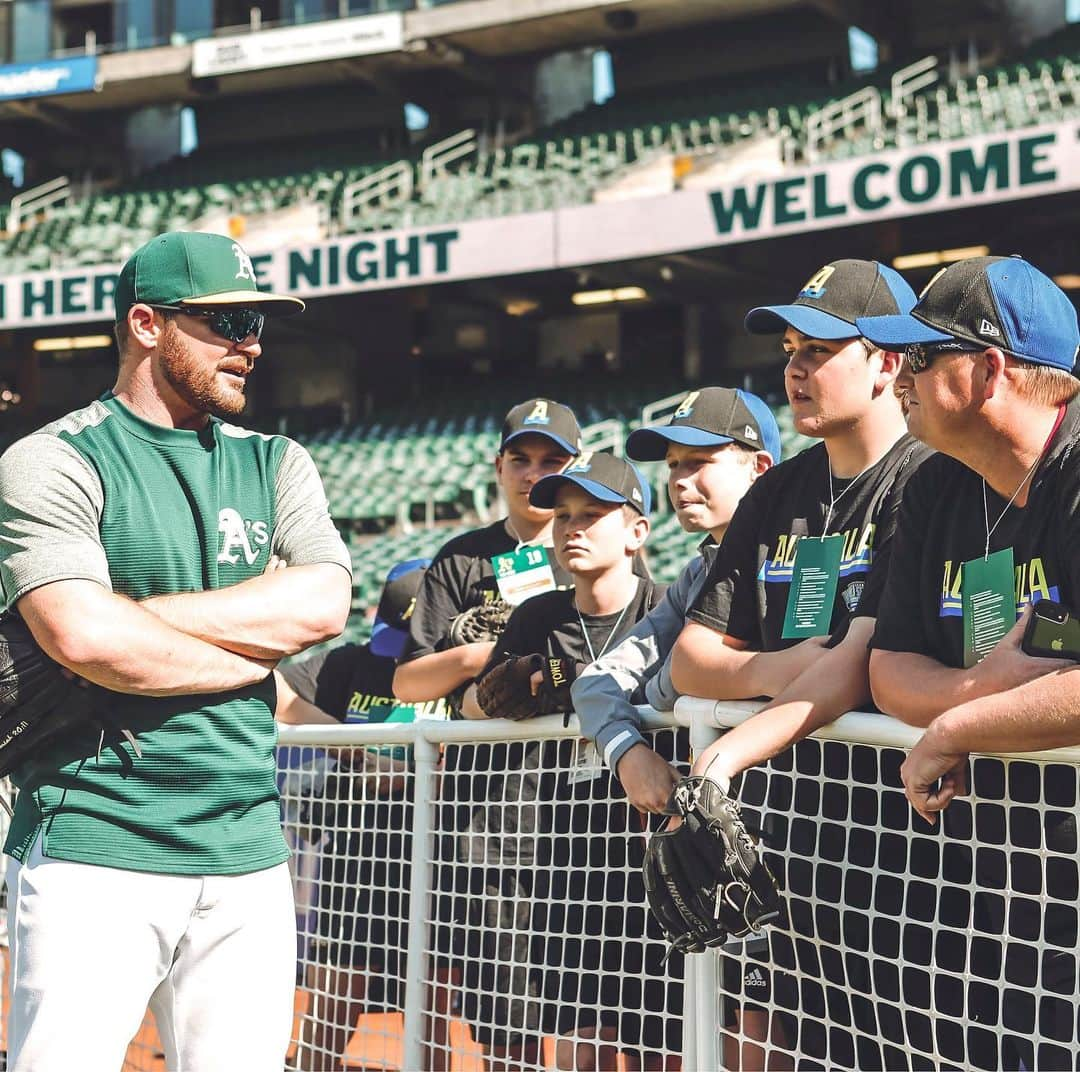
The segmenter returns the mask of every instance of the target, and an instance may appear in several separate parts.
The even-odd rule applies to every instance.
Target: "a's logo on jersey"
[[[236,274],[235,278],[240,279],[248,279],[254,283],[256,282],[256,278],[254,268],[251,260],[247,253],[237,244],[233,242],[232,251],[238,261],[239,265],[239,269]]]
[[[262,550],[269,542],[269,535],[267,523],[261,520],[252,521],[243,519],[236,509],[226,507],[219,512],[218,531],[221,536],[221,548],[217,557],[217,563],[238,564],[241,553],[248,566],[254,565]]]
[[[672,415],[672,419],[680,419],[689,417],[692,412],[693,406],[700,394],[700,391],[693,391],[686,396]]]
[[[835,267],[831,265],[826,265],[813,275],[806,283],[799,293],[798,297],[805,297],[813,299],[819,298],[825,293],[827,281],[835,271]]]
[[[546,424],[550,423],[550,418],[548,414],[548,401],[539,398],[535,403],[531,412],[523,421],[524,425]]]

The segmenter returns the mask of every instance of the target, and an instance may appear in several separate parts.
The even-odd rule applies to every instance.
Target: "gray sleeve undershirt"
[[[112,588],[108,564],[99,529],[105,497],[97,472],[71,444],[53,433],[39,432],[17,441],[0,456],[0,580],[4,610],[33,589],[60,580],[87,579]]]
[[[295,441],[287,440],[287,446],[276,474],[276,522],[272,543],[272,552],[290,566],[306,565],[331,562],[338,564],[351,573],[351,556],[332,520],[326,495],[316,467],[307,451]]]

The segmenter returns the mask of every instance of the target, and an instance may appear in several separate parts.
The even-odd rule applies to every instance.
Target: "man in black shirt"
[[[967,788],[967,754],[1040,750],[1080,743],[1080,670],[1074,662],[1030,657],[1019,647],[1031,603],[1050,598],[1080,612],[1080,404],[1072,371],[1080,338],[1074,306],[1049,278],[1019,257],[981,257],[953,264],[936,275],[909,316],[861,320],[860,330],[882,345],[906,349],[907,365],[897,382],[913,433],[939,451],[908,484],[872,645],[870,680],[878,707],[912,725],[928,728],[900,771],[910,803],[930,822]],[[1054,993],[1075,994],[1075,880],[1075,770],[1010,763],[1010,796],[1052,806],[1037,811],[1036,830],[1022,834],[1025,808],[1009,808],[1009,838],[991,805],[975,809],[974,841],[980,847],[974,915],[979,931],[1003,936],[1006,989],[997,986],[992,1007],[971,1001],[970,1020],[987,1026],[971,1033],[963,1059],[976,1067],[1072,1067],[1076,1036],[1075,1008]],[[1019,1011],[1036,985],[1042,990],[1037,1019],[997,1018],[996,1004]],[[1011,845],[1009,870],[992,852],[980,849],[984,843]],[[956,830],[946,814],[945,831],[970,839],[965,816]],[[1050,858],[1018,851],[1031,838]],[[1029,957],[1032,939],[1041,939],[1037,955],[1021,970],[1015,966]],[[1015,1033],[1001,1037],[993,1026],[1000,1021]]]
[[[448,638],[451,620],[470,608],[500,598],[501,590],[491,559],[512,552],[526,545],[551,546],[551,512],[534,507],[529,500],[530,490],[541,477],[561,470],[581,450],[579,425],[571,409],[556,402],[537,397],[512,408],[506,416],[495,462],[496,479],[506,499],[507,516],[491,525],[452,539],[439,551],[427,573],[411,619],[409,637],[394,679],[394,694],[407,702],[418,702],[450,695],[473,679],[486,663],[492,651],[490,642],[453,646]],[[555,566],[549,588],[570,584],[568,576]]]
[[[346,1048],[361,1010],[401,1008],[407,931],[412,799],[407,748],[357,748],[339,755],[337,764],[329,767],[322,794],[312,804],[308,823],[324,832],[318,880],[319,902],[317,929],[305,982],[316,997],[313,1012],[303,1019],[296,1069],[344,1068]],[[417,718],[446,718],[446,705],[441,699],[417,704],[400,703],[391,692],[396,659],[404,647],[413,606],[430,559],[413,559],[395,565],[389,573],[377,609],[369,643],[344,644],[287,665],[275,673],[278,688],[277,721],[290,724],[319,724],[331,721],[352,724],[411,721]]]
[[[483,1045],[529,1057],[523,1043],[529,1031],[558,1034],[555,1067],[587,1070],[615,1067],[614,1045],[679,1050],[671,1024],[681,1010],[681,964],[662,966],[665,945],[657,933],[643,944],[646,922],[640,872],[643,827],[591,742],[573,739],[498,745],[485,803],[474,815],[460,855],[484,866],[484,896],[474,898],[466,987],[466,1015]],[[539,594],[515,610],[484,671],[509,660],[536,655],[561,661],[562,695],[552,710],[571,711],[569,684],[578,669],[617,645],[662,598],[663,589],[635,573],[635,558],[649,532],[650,488],[633,466],[611,454],[587,452],[561,473],[539,480],[530,497],[535,507],[554,510],[553,534],[555,559],[573,577],[575,588]],[[508,836],[504,818],[519,813],[523,796],[538,803],[535,823]],[[481,710],[472,685],[462,707],[467,717],[499,717],[499,710]],[[510,948],[511,936],[524,948]]]
[[[928,452],[907,434],[902,411],[892,389],[902,359],[894,352],[878,348],[862,340],[854,321],[861,314],[907,312],[916,298],[896,272],[873,261],[845,260],[824,266],[808,282],[791,306],[754,308],[746,318],[752,333],[782,332],[787,363],[785,384],[797,431],[824,441],[771,469],[757,480],[738,506],[713,566],[672,655],[672,680],[680,693],[718,699],[773,698],[763,711],[721,737],[695,761],[694,769],[727,786],[737,774],[778,754],[825,723],[868,701],[867,652],[903,484]],[[819,612],[806,617],[800,597],[814,594],[808,575],[814,570],[828,575]]]

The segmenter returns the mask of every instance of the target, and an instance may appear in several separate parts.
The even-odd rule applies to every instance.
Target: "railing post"
[[[687,954],[686,959],[686,989],[685,1008],[692,1011],[693,1021],[691,1025],[684,1014],[684,1049],[689,1039],[693,1041],[694,1051],[688,1057],[684,1055],[684,1067],[702,1069],[720,1069],[722,1056],[719,1031],[720,973],[718,952],[710,950],[700,954]],[[690,722],[690,743],[693,756],[700,755],[719,735],[719,731],[696,712]]]
[[[414,796],[410,893],[405,978],[403,1069],[419,1069],[423,1067],[425,1043],[425,995],[428,981],[431,977],[429,943],[431,929],[428,922],[429,899],[434,896],[432,868],[429,863],[434,857],[433,811],[435,807],[435,768],[439,759],[439,747],[418,733],[414,744]]]

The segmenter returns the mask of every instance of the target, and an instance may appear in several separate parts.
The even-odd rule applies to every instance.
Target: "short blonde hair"
[[[1080,381],[1073,373],[1054,367],[1021,360],[1017,360],[1017,365],[1023,374],[1016,382],[1016,393],[1022,398],[1031,403],[1049,406],[1058,406],[1070,403],[1080,392]]]

